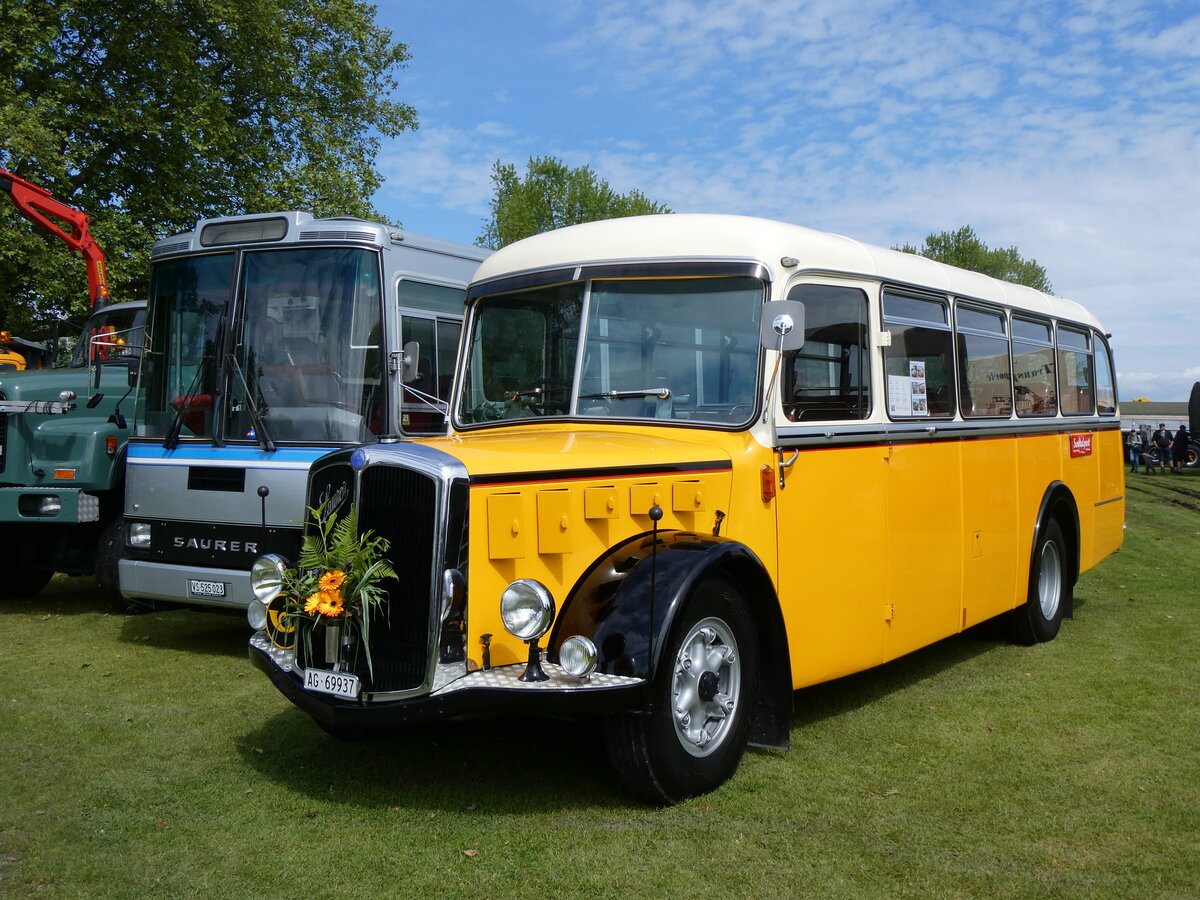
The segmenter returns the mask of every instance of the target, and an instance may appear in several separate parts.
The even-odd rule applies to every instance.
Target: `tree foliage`
[[[155,237],[191,228],[202,217],[284,209],[305,209],[319,215],[342,214],[376,216],[368,201],[382,180],[374,165],[381,136],[391,137],[417,125],[412,107],[389,99],[409,52],[374,22],[374,5],[357,0],[0,0],[0,166],[50,190],[58,200],[88,212],[95,236],[107,254],[114,299],[132,299],[145,291],[150,246]],[[85,267],[0,198],[0,325],[18,332],[69,313],[87,313]]]
[[[943,232],[927,236],[919,249],[908,244],[893,249],[918,255],[961,268],[982,273],[998,279],[1027,286],[1048,293],[1052,291],[1045,268],[1032,259],[1025,260],[1015,247],[990,249],[976,234],[970,226],[963,226],[952,232]]]
[[[617,193],[587,165],[573,169],[554,157],[530,157],[524,177],[519,175],[515,165],[495,162],[492,178],[495,194],[491,204],[491,217],[478,241],[481,246],[497,249],[529,236],[569,225],[617,217],[671,213],[668,207],[650,200],[635,188],[625,195]]]

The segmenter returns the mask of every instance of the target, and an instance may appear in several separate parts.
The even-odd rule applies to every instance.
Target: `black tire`
[[[121,593],[119,585],[119,562],[124,545],[125,535],[125,523],[122,516],[118,516],[103,529],[96,551],[95,574],[100,594],[114,610],[122,614],[131,615],[153,611],[155,607],[153,600],[125,598]]]
[[[35,596],[46,586],[54,574],[52,571],[35,569],[18,566],[8,566],[4,576],[0,591],[5,599],[21,599]]]
[[[706,579],[691,597],[672,628],[651,689],[651,710],[608,718],[605,724],[605,743],[618,778],[633,793],[653,803],[667,805],[714,790],[733,775],[744,753],[757,687],[759,652],[758,635],[747,603],[738,589],[722,578]]]
[[[1069,604],[1072,588],[1069,572],[1068,549],[1061,527],[1055,519],[1048,519],[1038,530],[1031,566],[1027,599],[1024,604],[1005,615],[1003,622],[1007,636],[1015,643],[1029,645],[1053,640],[1059,631],[1065,610]]]

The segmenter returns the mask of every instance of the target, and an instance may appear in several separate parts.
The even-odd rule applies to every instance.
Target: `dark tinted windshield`
[[[383,407],[381,375],[381,282],[377,254],[358,248],[319,247],[247,253],[239,290],[239,325],[228,375],[229,407],[224,436],[229,440],[257,440],[264,423],[274,441],[358,442],[379,433]]]
[[[143,383],[146,389],[145,412],[141,418],[140,433],[150,436],[165,437],[177,415],[182,417],[182,437],[211,436],[213,403],[216,390],[218,333],[231,291],[235,258],[232,252],[207,256],[162,261],[154,265],[151,283],[151,310],[148,328],[148,347],[143,364]]]

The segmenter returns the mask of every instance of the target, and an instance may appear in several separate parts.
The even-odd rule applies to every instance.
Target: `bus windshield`
[[[227,306],[233,277],[234,254],[226,253],[155,263],[152,275],[150,292],[149,341],[143,356],[142,382],[146,391],[142,428],[146,435],[163,438],[178,424],[183,436],[197,437],[211,434],[212,411],[216,385],[219,326]]]
[[[147,392],[143,435],[153,437],[204,438],[218,443],[246,441],[270,446],[272,442],[354,442],[368,440],[378,433],[381,414],[381,278],[376,254],[368,250],[342,247],[315,247],[244,252],[235,292],[233,286],[236,259],[232,252],[158,262],[152,280],[152,345],[144,376]]]
[[[381,284],[376,254],[363,249],[329,247],[247,253],[239,286],[240,314],[230,362],[228,415],[224,426],[227,440],[259,439],[264,426],[273,440],[335,442],[364,441],[372,437],[371,418],[381,416],[380,342]]]
[[[759,322],[764,295],[764,283],[747,277],[608,280],[551,286],[481,299],[474,317],[458,418],[465,424],[539,416],[628,419],[645,418],[721,424],[745,424],[752,417],[756,401]]]

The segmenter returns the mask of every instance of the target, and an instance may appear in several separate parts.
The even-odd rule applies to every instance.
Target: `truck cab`
[[[70,364],[59,368],[0,372],[0,540],[10,560],[0,596],[10,599],[38,594],[56,571],[72,575],[97,574],[103,593],[118,599],[116,559],[103,552],[109,532],[119,518],[123,503],[125,446],[136,398],[134,383],[141,350],[146,301],[111,304],[94,313],[86,323]]]

